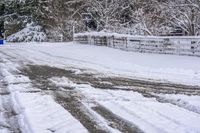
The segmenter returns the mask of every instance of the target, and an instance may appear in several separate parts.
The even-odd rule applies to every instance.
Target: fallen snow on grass
[[[129,91],[115,90],[109,90],[96,89],[86,84],[76,84],[66,78],[63,78],[59,81],[65,83],[65,86],[73,86],[77,92],[81,93],[86,99],[83,99],[83,101],[89,104],[93,102],[93,103],[97,103],[103,106],[111,111],[111,112],[135,125],[145,132],[152,133],[158,133],[162,132],[169,133],[176,132],[181,133],[185,133],[189,132],[192,133],[196,133],[200,132],[200,114],[195,113],[191,111],[187,110],[169,103],[162,103],[158,102],[155,98],[146,98],[140,94],[136,92]],[[60,79],[55,79],[58,81]]]
[[[10,55],[16,56],[16,54],[18,58],[34,62],[40,64],[45,64],[53,66],[61,66],[63,67],[72,65],[73,66],[83,68],[89,68],[93,70],[97,70],[99,72],[109,74],[119,74],[127,76],[131,76],[139,78],[150,79],[172,82],[193,85],[200,85],[200,58],[198,57],[178,56],[174,55],[170,55],[150,54],[144,53],[128,52],[110,48],[106,47],[102,47],[90,45],[84,45],[69,43],[29,43],[28,45],[24,45],[27,43],[20,43],[18,44],[11,44],[3,46],[0,48]]]
[[[77,120],[67,111],[53,100],[52,97],[51,97],[47,95],[43,95],[35,93],[21,93],[15,92],[17,93],[13,93],[12,97],[14,102],[14,107],[17,113],[20,114],[19,121],[21,128],[24,133],[49,133],[53,132],[58,133],[64,133],[69,132],[73,133],[74,132],[79,133],[83,133],[88,132],[81,124],[78,120]]]

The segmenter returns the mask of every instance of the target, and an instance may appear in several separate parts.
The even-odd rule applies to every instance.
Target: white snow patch
[[[74,88],[74,83],[67,78],[65,77],[60,77],[62,78],[57,77],[53,77],[48,80],[50,81],[54,84],[60,87],[70,87]]]
[[[1,126],[8,126],[7,122],[6,121],[4,111],[5,113],[4,107],[3,109],[3,105],[2,101],[3,103],[2,98],[0,98],[0,133],[5,132],[6,133],[7,129],[5,128],[1,128]]]
[[[11,92],[15,92],[16,91],[23,92],[21,91],[25,92],[29,92],[34,91],[32,92],[37,91],[41,91],[41,90],[37,88],[33,88],[30,83],[26,83],[24,84],[12,84],[7,87],[7,89]]]
[[[7,129],[0,129],[0,133],[12,133]]]
[[[49,133],[53,132],[58,133],[64,133],[69,132],[73,133],[74,132],[79,133],[83,133],[88,132],[81,124],[78,120],[77,120],[67,111],[53,100],[50,96],[33,93],[19,93],[17,92],[12,94],[13,101],[14,103],[14,107],[18,114],[20,114],[19,121],[22,131],[25,133],[29,132],[30,133]]]
[[[30,82],[30,79],[28,77],[21,75],[9,75],[11,76],[7,76],[4,78],[4,82],[5,81],[9,84],[22,83],[26,83]]]
[[[200,96],[191,96],[180,94],[153,94],[156,95],[163,99],[178,105],[185,108],[198,113],[200,114]]]
[[[165,94],[166,99],[167,98],[181,100],[185,101],[192,105],[197,106],[200,108],[200,96],[194,96],[182,95],[178,94],[180,95],[170,94],[172,95],[168,94]]]

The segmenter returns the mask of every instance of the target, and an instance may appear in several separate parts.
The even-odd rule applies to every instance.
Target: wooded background
[[[130,0],[0,0],[0,21],[4,23],[5,33],[7,37],[14,35],[16,38],[18,32],[24,32],[24,35],[30,33],[29,35],[36,35],[40,36],[38,41],[47,41],[51,38],[57,38],[61,36],[63,41],[67,41],[72,39],[73,29],[74,26],[75,32],[92,31],[94,30],[99,31],[105,30],[103,31],[122,33],[136,35],[148,35],[161,36],[168,35],[173,32],[177,28],[183,30],[184,34],[190,36],[196,36],[200,35],[200,0]],[[86,21],[84,15],[85,14],[89,16],[90,20]],[[18,38],[14,41],[24,41],[24,38]],[[19,34],[23,36],[23,33]]]

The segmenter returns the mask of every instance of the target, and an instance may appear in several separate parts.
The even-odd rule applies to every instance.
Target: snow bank
[[[58,133],[64,133],[69,132],[74,133],[72,132],[80,133],[84,133],[88,132],[81,124],[78,120],[77,120],[67,111],[53,100],[50,96],[33,93],[21,93],[17,92],[12,94],[12,98],[14,102],[14,107],[17,113],[20,114],[19,121],[22,131],[22,132],[27,133],[49,133],[53,132]]]
[[[173,94],[156,94],[154,95],[158,96],[165,101],[169,102],[184,108],[189,110],[200,114],[200,96],[191,96],[185,95],[175,94],[177,95]]]
[[[5,98],[4,100],[2,95],[0,98],[0,133],[10,133],[10,131],[6,128],[9,126],[8,121],[7,123],[5,116],[6,118],[6,113],[4,112],[6,112],[4,108],[3,109],[3,105],[5,101],[4,102]]]

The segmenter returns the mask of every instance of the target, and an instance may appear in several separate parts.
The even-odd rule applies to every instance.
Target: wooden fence
[[[143,52],[151,53],[170,54],[184,55],[195,56],[200,56],[200,37],[150,37],[146,37],[138,36],[140,37],[134,36],[124,36],[104,35],[90,35],[78,34],[74,36],[74,41],[82,44],[86,44],[99,45],[111,47],[128,51]]]

